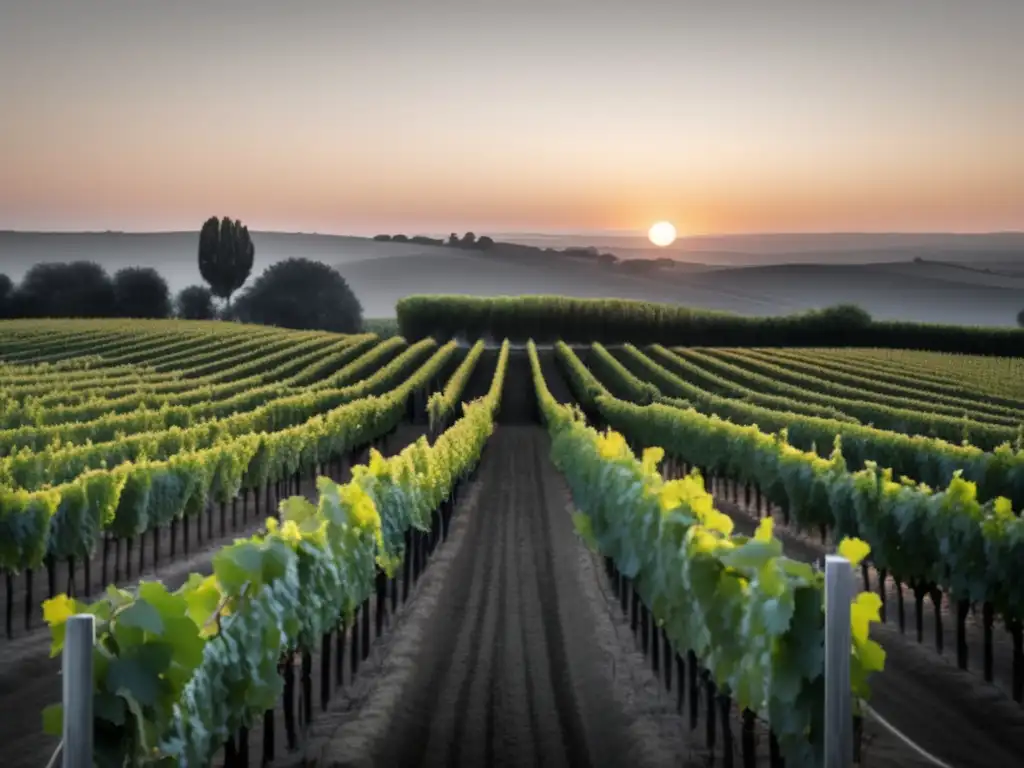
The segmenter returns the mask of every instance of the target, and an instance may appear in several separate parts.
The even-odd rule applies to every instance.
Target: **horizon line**
[[[971,237],[1009,235],[1024,235],[1024,229],[995,230],[807,230],[751,232],[731,232],[680,234],[675,242],[697,239],[719,238],[817,236],[836,237],[865,236],[954,236]],[[0,228],[0,234],[45,235],[142,235],[198,234],[200,229],[24,229]],[[476,236],[567,237],[598,237],[607,236],[646,237],[646,230],[611,229],[582,231],[565,230],[559,231],[496,231],[491,234],[484,232]],[[255,234],[302,235],[324,237],[340,237],[371,240],[378,235],[391,233],[378,231],[377,235],[331,232],[275,229],[250,229]],[[408,236],[435,237],[447,237],[439,232],[417,232],[410,234],[399,232]]]

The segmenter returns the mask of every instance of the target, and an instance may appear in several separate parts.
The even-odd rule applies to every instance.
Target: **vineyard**
[[[821,766],[824,747],[825,554],[839,552],[856,565],[859,592],[850,606],[856,755],[869,766],[1011,766],[1024,751],[1024,496],[1024,358],[993,356],[1000,338],[985,339],[987,355],[875,347],[789,346],[811,326],[779,325],[779,345],[697,345],[689,338],[709,322],[713,339],[751,330],[737,321],[632,315],[618,328],[594,314],[597,341],[579,342],[583,318],[573,316],[572,345],[553,339],[543,316],[529,320],[543,344],[453,340],[458,329],[428,301],[400,320],[403,335],[342,335],[217,322],[80,320],[0,322],[0,569],[5,577],[0,645],[0,730],[6,765],[44,767],[61,740],[60,656],[68,617],[83,612],[96,617],[94,720],[96,764],[265,765],[449,765],[453,764]],[[503,331],[517,316],[513,305],[480,321]],[[634,344],[620,339],[622,327],[638,329]],[[896,329],[920,342],[925,331]]]

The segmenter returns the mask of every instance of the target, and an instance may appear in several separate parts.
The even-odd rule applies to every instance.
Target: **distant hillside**
[[[916,257],[953,261],[993,258],[999,260],[1014,258],[1024,261],[1024,232],[982,234],[914,233],[759,234],[683,237],[667,248],[654,247],[644,235],[562,235],[494,234],[495,239],[543,247],[563,248],[580,245],[590,245],[611,251],[624,258],[655,254],[685,261],[705,261],[716,264],[745,265],[781,263],[869,263],[885,261],[909,261]]]
[[[290,257],[305,257],[333,264],[346,276],[370,317],[393,317],[395,301],[407,295],[440,292],[489,296],[546,293],[583,297],[618,297],[675,303],[752,315],[783,314],[844,303],[859,304],[876,318],[1010,327],[1024,304],[1024,235],[938,236],[838,236],[837,244],[901,244],[903,250],[772,253],[688,251],[690,257],[700,254],[700,263],[672,261],[672,252],[623,241],[623,248],[595,239],[597,253],[569,255],[558,250],[588,245],[570,237],[548,238],[543,246],[499,243],[486,251],[411,243],[376,242],[368,238],[322,235],[254,232],[256,251],[255,275],[274,262]],[[197,233],[118,234],[114,233],[0,233],[0,271],[18,280],[31,264],[41,261],[94,260],[112,271],[125,266],[153,266],[166,276],[174,290],[200,281],[196,260]],[[746,246],[789,243],[795,247],[821,247],[823,235],[746,237]],[[702,238],[717,245],[736,247],[743,238]],[[924,247],[929,238],[936,238],[934,252]],[[970,245],[970,250],[956,251],[951,244]]]
[[[783,314],[847,303],[859,304],[877,319],[951,323],[969,325],[1014,326],[1017,312],[1024,307],[1024,290],[1017,279],[1005,287],[987,284],[969,270],[936,269],[930,264],[904,263],[894,270],[892,265],[781,265],[696,271],[665,269],[646,275],[611,274],[599,266],[568,260],[553,260],[544,264],[526,264],[501,257],[447,253],[366,260],[339,266],[370,314],[385,315],[398,299],[414,293],[446,293],[488,296],[554,293],[578,297],[618,297],[673,303],[750,315]]]

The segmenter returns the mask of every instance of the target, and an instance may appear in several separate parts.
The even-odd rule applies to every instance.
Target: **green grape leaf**
[[[766,541],[751,539],[721,556],[721,561],[728,567],[739,569],[758,571],[764,567],[767,562],[782,555],[782,544],[776,540]]]
[[[156,705],[160,692],[158,673],[147,667],[144,660],[140,658],[122,658],[113,659],[108,669],[105,682],[106,687],[129,700],[129,706],[133,701],[151,707]]]
[[[307,520],[316,516],[317,512],[317,507],[304,497],[298,496],[293,496],[282,501],[280,505],[281,517],[282,522],[289,520],[293,521],[297,524],[300,524]]]
[[[784,572],[788,575],[795,578],[809,582],[815,578],[815,571],[812,565],[786,558],[780,558],[779,562]]]
[[[198,627],[205,627],[210,618],[218,608],[221,600],[221,594],[218,588],[216,577],[212,576],[206,578],[194,573],[190,578],[184,596],[186,602],[188,618]]]
[[[105,593],[113,609],[115,610],[131,603],[134,598],[131,593],[126,590],[120,589],[113,584],[108,586]]]
[[[139,583],[138,592],[138,597],[150,604],[165,618],[180,617],[186,615],[187,603],[181,596],[169,592],[162,583],[154,581],[144,581]]]
[[[263,553],[262,562],[263,566],[262,575],[263,583],[271,583],[283,577],[291,560],[294,556],[290,548],[276,539],[271,541]]]
[[[93,704],[95,717],[115,726],[123,726],[126,721],[126,704],[123,698],[106,691],[99,691],[94,694]]]
[[[765,601],[762,614],[764,619],[766,629],[773,634],[780,635],[784,633],[789,627],[794,613],[792,604],[786,601],[774,598]]]
[[[180,687],[184,686],[196,668],[201,664],[203,657],[204,641],[196,624],[186,617],[174,617],[166,620],[163,638],[172,648],[172,663],[166,674],[175,686]]]
[[[232,595],[238,595],[246,583],[258,583],[262,577],[262,554],[258,546],[251,542],[241,542],[221,550],[213,559],[213,565],[214,575],[224,591]]]
[[[163,632],[164,624],[159,612],[155,607],[146,600],[141,598],[116,614],[115,619],[121,627],[136,628],[154,635],[159,635]]]

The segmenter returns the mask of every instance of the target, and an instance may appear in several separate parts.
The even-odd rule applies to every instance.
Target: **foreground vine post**
[[[825,566],[826,617],[825,640],[825,768],[851,768],[853,759],[853,727],[852,694],[850,682],[850,658],[852,639],[850,607],[854,594],[854,580],[850,561],[840,555],[827,555]]]
[[[92,768],[94,747],[93,730],[93,649],[95,641],[95,621],[93,615],[83,614],[69,617],[67,621],[62,664],[64,717],[63,722],[63,748],[62,763],[64,768]]]

